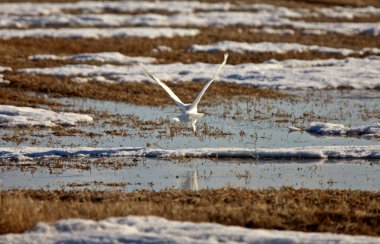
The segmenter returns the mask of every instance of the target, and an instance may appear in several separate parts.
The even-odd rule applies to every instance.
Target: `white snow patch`
[[[12,68],[8,67],[0,66],[0,72],[12,71]]]
[[[61,38],[100,38],[115,37],[119,38],[140,37],[153,38],[162,37],[189,36],[194,36],[198,34],[200,30],[194,29],[168,28],[133,27],[128,27],[124,28],[59,28],[61,29],[46,28],[18,30],[12,29],[0,29],[0,39],[21,38],[40,38],[44,37]]]
[[[5,79],[4,80],[4,75],[2,74],[0,74],[0,84],[8,84],[11,82],[9,81]]]
[[[254,33],[264,33],[268,34],[285,35],[291,35],[295,34],[295,31],[291,29],[274,29],[269,27],[265,27],[261,29],[251,29],[250,31]]]
[[[152,52],[156,52],[154,53],[161,52],[171,52],[172,50],[172,48],[164,45],[159,45],[152,49]]]
[[[288,26],[306,31],[306,33],[320,34],[324,34],[327,32],[336,33],[346,35],[371,35],[376,36],[380,34],[380,22],[372,23],[350,23],[346,22],[338,23],[325,23],[297,21],[285,21],[283,23],[287,22]]]
[[[99,53],[83,53],[75,55],[69,56],[60,56],[48,54],[42,54],[30,56],[29,55],[28,59],[37,61],[42,60],[70,60],[74,61],[83,62],[93,61],[106,63],[107,62],[126,64],[136,64],[140,62],[147,63],[152,63],[156,61],[156,59],[152,57],[136,57],[126,56],[118,52],[101,52]]]
[[[219,158],[244,158],[267,159],[271,158],[282,159],[322,159],[326,158],[337,159],[349,158],[364,159],[380,159],[380,145],[370,145],[368,146],[315,146],[287,148],[198,148],[176,149],[163,149],[141,148],[128,147],[112,148],[92,148],[86,147],[64,148],[19,147],[0,148],[0,158],[9,158],[13,159],[26,158],[52,157],[71,156],[126,156],[141,157],[164,158],[179,158],[177,157],[202,158],[214,157]]]
[[[224,11],[231,9],[231,3],[207,3],[195,1],[157,1],[153,2],[149,1],[77,1],[79,2],[67,3],[0,3],[0,13],[12,15],[30,16],[47,15],[62,13],[68,10],[78,10],[89,13],[100,13],[106,10],[130,12],[159,10],[171,12],[191,12],[195,10],[200,10],[209,11],[213,10]]]
[[[274,60],[259,64],[250,63],[235,65],[226,65],[220,77],[220,81],[242,84],[248,84],[256,87],[286,89],[304,89],[309,88],[316,89],[320,89],[344,87],[351,87],[356,89],[375,88],[380,88],[380,57],[375,56],[364,58],[348,58],[340,60],[335,59],[323,60],[287,60],[279,62]],[[99,66],[79,64],[77,65],[66,65],[58,67],[34,68],[28,68],[19,70],[19,72],[34,74],[40,74],[58,76],[76,76],[93,78],[100,77],[118,82],[127,82],[146,81],[148,80],[139,66],[120,66],[107,64]],[[156,76],[162,80],[174,82],[191,81],[196,81],[196,82],[209,80],[212,75],[212,71],[216,68],[215,64],[196,63],[192,64],[173,63],[171,64],[161,64],[147,65],[147,68]]]
[[[54,26],[59,27],[69,26],[92,27],[98,26],[109,27],[116,27],[124,25],[143,26],[197,26],[201,27],[214,26],[239,25],[253,26],[272,25],[282,25],[282,22],[287,22],[287,19],[282,19],[282,15],[274,16],[270,13],[264,12],[253,13],[249,12],[198,12],[196,13],[185,13],[168,15],[156,14],[123,15],[113,14],[88,14],[76,15],[66,14],[34,16],[22,16],[0,15],[0,27],[5,28],[50,27]]]
[[[93,122],[93,118],[87,115],[72,113],[66,113],[62,112],[58,113],[50,110],[33,108],[27,107],[19,107],[8,105],[0,105],[0,127],[25,126],[30,126],[51,127],[58,126],[56,125],[72,126],[78,123],[89,123]]]
[[[320,8],[316,9],[317,12],[327,17],[338,18],[343,18],[352,19],[356,17],[357,17],[380,16],[380,8],[377,8],[372,6],[356,8],[349,7],[345,7],[335,6],[337,7],[327,8]]]
[[[9,81],[4,79],[4,75],[2,74],[0,74],[0,83],[0,84],[4,83],[2,84],[7,84],[11,83]],[[8,67],[6,67],[0,66],[0,73],[2,72],[11,71],[12,71],[12,68]]]
[[[255,4],[203,3],[195,1],[167,1],[149,2],[141,1],[135,2],[131,1],[111,2],[91,2],[82,1],[74,3],[6,3],[0,4],[0,26],[4,28],[14,27],[18,28],[56,26],[73,26],[78,25],[83,27],[102,26],[142,25],[147,26],[218,26],[235,25],[258,26],[273,26],[280,27],[289,26],[307,31],[311,30],[315,34],[321,34],[327,32],[341,33],[347,35],[365,34],[370,35],[380,35],[380,23],[329,23],[307,22],[294,20],[290,18],[316,17],[321,16],[353,18],[372,15],[380,16],[380,9],[372,7],[358,8],[347,8],[343,7],[327,8],[311,11],[307,9],[297,8],[293,9],[265,4]],[[106,9],[111,10],[132,12],[141,10],[145,11],[158,10],[168,11],[174,13],[169,15],[155,14],[122,15],[118,14],[102,14]],[[5,36],[1,33],[2,38],[10,38],[10,36],[18,36],[27,34],[14,33],[14,30],[5,30],[13,33]],[[75,15],[66,13],[69,10],[80,10],[83,14]],[[233,9],[243,9],[247,11],[227,11]],[[263,31],[273,32],[273,30],[264,28]],[[41,35],[41,33],[33,33],[33,35]],[[30,30],[27,35],[32,35]],[[193,10],[204,10],[198,12]],[[46,33],[44,35],[52,36]]]
[[[269,52],[282,54],[288,52],[292,51],[297,52],[305,52],[309,51],[313,52],[328,53],[345,55],[346,56],[355,53],[355,51],[348,49],[342,49],[326,47],[323,47],[315,45],[306,45],[295,43],[282,43],[266,42],[252,43],[229,41],[221,41],[214,44],[206,45],[192,45],[189,51],[196,52],[224,52],[229,51],[241,53],[251,53],[249,52],[260,53]]]
[[[326,135],[349,136],[361,136],[371,138],[373,137],[380,138],[380,123],[372,125],[359,126],[355,127],[346,127],[346,126],[342,124],[338,124],[318,122],[314,122],[310,124],[310,126],[305,130],[308,132],[312,134],[322,135]]]
[[[355,236],[339,234],[325,233],[309,233],[293,231],[284,231],[260,229],[249,229],[241,227],[232,226],[228,226],[212,223],[200,223],[173,221],[167,220],[163,218],[151,216],[127,216],[129,217],[110,218],[98,221],[79,219],[60,220],[52,224],[40,223],[31,231],[21,234],[9,234],[0,236],[0,242],[5,243],[112,243],[341,243],[380,243],[380,238],[364,236]]]

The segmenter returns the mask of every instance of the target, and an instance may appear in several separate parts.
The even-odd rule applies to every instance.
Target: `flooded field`
[[[153,107],[87,99],[59,99],[55,101],[68,105],[64,109],[75,111],[87,111],[96,118],[93,124],[51,129],[38,129],[23,128],[11,130],[1,129],[1,138],[12,138],[16,135],[23,135],[24,140],[16,141],[10,140],[2,146],[26,147],[36,145],[43,147],[95,147],[99,148],[130,147],[174,149],[198,148],[288,148],[308,146],[345,145],[380,145],[379,137],[366,137],[366,134],[349,135],[329,134],[323,135],[310,133],[304,130],[313,122],[328,122],[352,127],[376,124],[380,111],[380,98],[376,91],[331,90],[311,92],[304,96],[297,92],[286,91],[289,97],[284,99],[259,99],[248,97],[243,97],[230,101],[223,102],[218,105],[202,106],[201,110],[207,114],[199,122],[198,131],[194,133],[190,127],[170,121],[177,113],[175,106]],[[258,158],[244,159],[158,159],[150,158],[93,156],[89,157],[40,158],[12,163],[3,163],[1,167],[1,189],[89,189],[102,190],[115,188],[127,191],[146,189],[150,190],[175,189],[199,189],[233,187],[250,189],[279,188],[286,186],[295,188],[380,190],[380,167],[377,159],[347,159],[343,160],[325,159],[262,159]],[[295,132],[292,127],[300,128]]]
[[[205,113],[204,117],[199,120],[197,132],[193,132],[190,126],[174,122],[172,118],[178,116],[178,110],[173,106],[154,107],[88,99],[61,99],[55,100],[68,105],[63,110],[84,112],[95,117],[94,124],[80,124],[75,127],[60,127],[51,129],[17,128],[13,129],[5,128],[0,129],[0,137],[3,138],[2,146],[26,146],[37,145],[41,147],[150,147],[170,149],[214,147],[227,147],[270,148],[306,146],[337,145],[379,145],[380,141],[376,136],[368,138],[366,134],[347,135],[331,134],[322,135],[309,133],[304,130],[313,122],[327,122],[352,127],[371,125],[377,125],[380,114],[380,97],[377,91],[367,90],[337,90],[298,92],[286,91],[291,97],[283,99],[264,99],[252,97],[246,97],[222,102],[218,105],[201,105],[199,110]],[[294,131],[289,127],[297,127],[301,131]],[[17,135],[17,141],[12,139]]]

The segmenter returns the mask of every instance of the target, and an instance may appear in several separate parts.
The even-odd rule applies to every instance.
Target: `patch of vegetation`
[[[227,225],[236,225],[251,228],[260,228],[286,230],[326,232],[380,236],[380,192],[345,190],[316,190],[283,188],[278,190],[274,189],[258,190],[226,189],[193,191],[177,190],[168,190],[157,192],[146,191],[126,192],[110,190],[106,191],[70,191],[58,190],[54,191],[36,190],[12,190],[0,192],[1,203],[0,208],[0,234],[11,233],[18,233],[28,230],[41,221],[48,222],[69,218],[81,218],[97,220],[115,216],[140,215],[154,215],[163,217],[173,220],[201,222],[214,222]]]

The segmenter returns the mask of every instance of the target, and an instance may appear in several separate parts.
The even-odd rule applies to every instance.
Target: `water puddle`
[[[288,126],[306,127],[313,121],[339,123],[349,126],[371,125],[378,122],[380,98],[377,91],[366,90],[334,91],[312,91],[300,96],[296,91],[291,92],[295,99],[285,99],[273,100],[245,97],[211,106],[200,105],[199,111],[207,114],[198,122],[198,130],[195,134],[190,127],[176,125],[168,120],[178,115],[175,106],[157,107],[140,106],[116,102],[65,98],[58,101],[71,104],[67,109],[89,111],[95,116],[95,124],[75,126],[80,133],[57,132],[51,129],[18,129],[0,128],[1,147],[17,147],[22,146],[45,147],[147,147],[168,149],[237,147],[246,148],[284,148],[309,146],[350,145],[380,145],[379,138],[369,139],[358,137],[326,136],[314,136],[305,132],[289,132]],[[235,160],[190,159],[189,162],[155,159],[107,158],[87,158],[80,160],[63,159],[44,159],[48,162],[31,166],[17,166],[13,163],[1,162],[0,184],[2,189],[20,188],[73,189],[89,188],[94,189],[107,189],[116,187],[126,191],[141,189],[159,190],[169,188],[195,188],[190,183],[197,179],[197,188],[239,187],[253,189],[272,187],[278,188],[284,186],[314,188],[328,188],[374,190],[380,189],[380,168],[377,161],[329,161]],[[13,137],[22,138],[20,140],[4,139]],[[108,163],[96,163],[97,159]]]
[[[287,160],[283,161],[275,160],[227,160],[193,159],[186,161],[182,160],[176,161],[172,160],[152,159],[118,158],[89,158],[84,159],[71,159],[41,160],[37,165],[13,166],[1,166],[1,181],[0,185],[2,190],[9,189],[89,189],[105,190],[110,189],[120,189],[124,191],[143,190],[182,189],[190,189],[195,190],[200,189],[230,187],[252,189],[262,189],[270,187],[277,188],[285,187],[323,189],[339,189],[376,190],[380,189],[380,165],[374,162],[362,160],[349,161],[319,160]]]

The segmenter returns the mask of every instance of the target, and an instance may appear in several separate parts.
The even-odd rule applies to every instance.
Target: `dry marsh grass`
[[[0,102],[18,105],[31,105],[40,103],[50,105],[48,101],[38,96],[24,95],[29,91],[56,96],[83,97],[128,102],[143,105],[171,104],[170,100],[158,86],[145,83],[135,83],[110,85],[97,83],[78,84],[71,82],[69,78],[62,78],[40,75],[28,75],[17,72],[18,68],[56,66],[76,62],[60,61],[32,61],[28,59],[29,55],[45,53],[51,53],[61,55],[71,55],[86,52],[93,52],[116,51],[133,56],[152,56],[157,58],[159,63],[183,62],[184,63],[203,62],[219,64],[222,58],[222,53],[189,52],[188,48],[194,44],[208,44],[223,40],[254,42],[268,41],[275,42],[295,42],[310,45],[317,45],[341,48],[360,49],[364,47],[380,47],[380,37],[374,36],[353,36],[349,38],[345,36],[335,34],[318,36],[304,35],[298,32],[294,35],[287,36],[260,34],[253,34],[248,27],[227,27],[223,28],[204,28],[199,36],[191,37],[163,38],[150,39],[133,38],[129,39],[111,38],[103,38],[95,41],[91,39],[67,39],[35,38],[0,40],[0,62],[2,66],[10,66],[15,71],[4,73],[5,79],[10,80],[12,84],[0,86],[0,92],[7,95],[0,99]],[[278,60],[291,59],[306,59],[343,58],[344,56],[332,54],[324,54],[313,52],[290,52],[283,54],[268,53],[252,54],[230,53],[229,64],[250,63],[259,63],[273,58]],[[214,83],[207,92],[211,94],[201,101],[209,104],[211,98],[215,102],[235,95],[245,95],[269,98],[281,98],[286,97],[282,93],[270,90],[262,90],[229,84]],[[196,95],[202,88],[202,84],[191,82],[180,84],[169,84],[184,101],[192,101],[193,97],[189,96],[188,90],[194,91]],[[165,45],[173,48],[172,52],[155,53],[150,51],[158,45]],[[9,91],[15,99],[8,99]]]
[[[84,97],[103,100],[121,101],[134,104],[154,106],[169,105],[174,104],[170,98],[161,87],[155,84],[142,82],[111,84],[105,84],[94,82],[84,83],[80,84],[72,82],[67,78],[61,78],[39,75],[10,74],[6,77],[12,82],[7,89],[13,91],[16,89],[23,91],[30,91],[47,94],[54,97]],[[237,96],[254,96],[260,98],[277,99],[290,97],[283,92],[266,89],[260,89],[252,87],[220,82],[216,82],[207,90],[207,94],[201,102],[202,104],[210,104],[222,101],[227,98],[231,98]],[[173,90],[184,102],[193,101],[198,93],[202,90],[204,83],[188,82],[180,83],[167,83]]]
[[[61,103],[52,101],[42,97],[41,96],[29,95],[25,92],[18,89],[6,87],[1,87],[0,85],[0,104],[12,105],[17,106],[21,106],[38,107],[38,105],[47,105],[57,107],[55,106],[59,106],[63,105]]]
[[[71,218],[84,218],[97,220],[114,216],[141,215],[155,215],[174,220],[202,222],[214,222],[229,225],[236,225],[251,228],[260,228],[288,230],[326,232],[380,236],[380,192],[355,191],[351,190],[315,190],[283,188],[279,190],[272,189],[258,190],[227,189],[194,191],[174,190],[169,190],[157,192],[145,191],[127,193],[119,191],[68,191],[58,190],[54,191],[34,190],[12,190],[0,192],[1,201],[0,210],[0,233],[18,233],[30,229],[39,221],[52,222],[60,219]]]
[[[41,54],[71,55],[88,52],[108,52],[113,51],[132,56],[149,56],[156,57],[159,63],[167,63],[180,62],[185,63],[204,62],[217,64],[221,62],[222,58],[222,53],[210,53],[192,52],[188,49],[194,44],[209,44],[224,40],[228,40],[242,42],[281,42],[298,43],[308,45],[317,45],[338,48],[346,48],[355,50],[359,50],[366,47],[375,47],[380,48],[380,36],[373,36],[363,35],[346,37],[348,36],[331,33],[324,35],[304,35],[301,31],[296,31],[294,35],[275,35],[251,32],[251,27],[245,27],[228,26],[221,28],[202,28],[199,35],[191,37],[159,38],[152,39],[146,38],[103,38],[95,40],[94,39],[36,38],[32,38],[0,40],[0,63],[4,66],[9,66],[16,70],[20,68],[37,67],[45,67],[56,66],[65,63],[75,63],[67,61],[31,61],[26,58],[31,55]],[[274,58],[273,59],[281,60],[295,58],[299,59],[340,58],[345,57],[338,54],[326,54],[315,52],[288,52],[283,54],[269,53],[231,53],[228,62],[229,64],[250,63],[257,63]],[[156,53],[151,51],[159,45],[169,46],[173,51],[169,52],[160,52]]]

